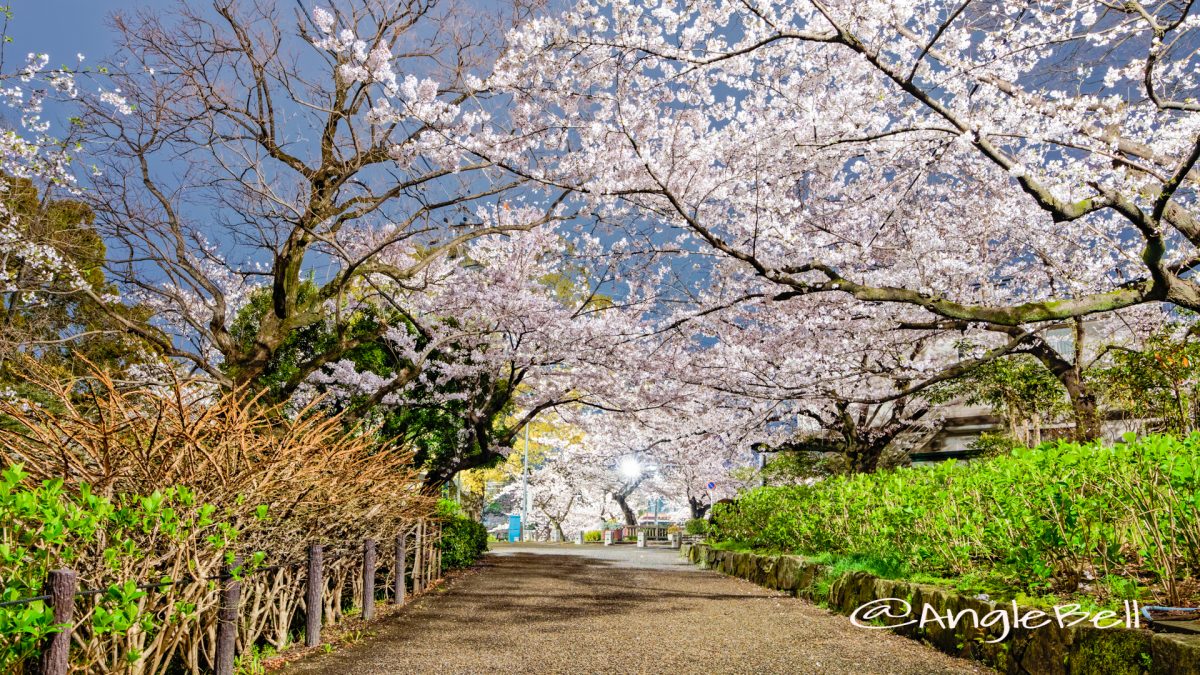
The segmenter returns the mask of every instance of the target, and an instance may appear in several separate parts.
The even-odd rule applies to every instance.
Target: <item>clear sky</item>
[[[166,8],[175,4],[173,0],[0,0],[0,5],[8,5],[13,15],[8,27],[8,36],[13,39],[6,47],[6,57],[9,67],[24,60],[25,54],[30,52],[49,53],[52,65],[74,63],[76,53],[82,53],[89,58],[85,63],[96,63],[113,52],[112,32],[107,25],[108,15],[119,10],[134,10],[147,7]]]

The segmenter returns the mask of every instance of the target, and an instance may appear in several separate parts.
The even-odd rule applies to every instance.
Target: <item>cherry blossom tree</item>
[[[153,322],[122,320],[123,326],[225,387],[270,385],[278,398],[290,397],[314,375],[336,376],[336,365],[356,350],[378,342],[406,346],[422,328],[408,317],[425,309],[417,299],[425,288],[443,281],[465,245],[480,237],[529,230],[562,217],[553,197],[534,209],[512,190],[524,182],[461,150],[451,137],[487,116],[487,93],[478,77],[496,48],[483,20],[460,8],[419,1],[357,0],[296,9],[254,2],[177,3],[172,11],[119,13],[112,17],[119,44],[107,97],[86,97],[81,122],[99,169],[86,194],[110,246],[109,268],[127,296],[155,309]],[[381,401],[417,375],[421,358],[403,363],[369,395]],[[308,334],[307,350],[296,350],[296,341]],[[425,350],[441,344],[437,336],[429,337]]]
[[[536,520],[540,520],[557,533],[559,540],[566,541],[572,533],[594,529],[604,520],[607,513],[606,492],[611,468],[599,462],[581,445],[571,445],[561,449],[530,473],[528,481],[530,504]],[[513,482],[508,489],[520,500],[521,482]]]
[[[332,401],[368,415],[383,415],[385,437],[401,436],[421,447],[423,439],[408,435],[428,428],[409,424],[421,410],[439,411],[435,425],[443,435],[438,446],[424,445],[426,452],[418,451],[418,462],[437,455],[426,481],[439,486],[461,470],[489,466],[509,454],[513,440],[540,413],[564,405],[604,405],[594,393],[614,386],[606,354],[611,353],[613,335],[632,332],[637,318],[597,300],[597,285],[562,252],[569,247],[562,235],[547,225],[527,231],[477,237],[454,255],[428,267],[427,282],[418,290],[392,293],[388,298],[405,307],[405,328],[383,335],[379,349],[355,352],[308,377],[298,391],[297,403],[319,394],[333,395]]]
[[[1038,337],[1060,322],[1075,331],[1080,317],[1164,301],[1195,309],[1200,303],[1191,272],[1196,263],[1196,162],[1200,156],[1200,104],[1196,104],[1196,18],[1190,3],[1063,3],[825,2],[658,4],[581,2],[572,10],[528,24],[510,38],[512,47],[492,81],[510,92],[526,136],[496,140],[479,153],[518,166],[527,176],[583,194],[604,218],[688,233],[692,244],[679,247],[712,272],[705,282],[735,289],[727,297],[794,302],[805,296],[847,295],[863,304],[895,306],[901,336],[919,329],[989,331],[992,358],[1019,348],[1037,356],[1071,394],[1080,437],[1095,437],[1099,428],[1094,395],[1083,385],[1080,365],[1062,358]],[[953,363],[938,379],[959,375],[970,363]],[[737,262],[736,266],[713,265],[705,250]]]
[[[875,471],[885,449],[902,434],[923,427],[932,408],[920,394],[926,386],[951,372],[964,371],[986,356],[959,355],[953,347],[954,337],[928,330],[898,330],[892,313],[866,311],[854,301],[835,302],[828,298],[807,298],[784,304],[743,301],[723,309],[690,316],[676,325],[669,339],[690,343],[691,364],[676,376],[698,391],[710,410],[727,410],[747,419],[742,425],[741,443],[764,452],[799,451],[836,454],[848,471]],[[736,431],[736,423],[725,428]]]
[[[1197,20],[1189,3],[1065,3],[815,2],[706,3],[679,7],[632,2],[582,3],[573,11],[532,23],[515,36],[497,79],[515,95],[526,126],[544,153],[527,170],[534,176],[654,213],[665,225],[686,228],[711,248],[742,262],[786,298],[838,291],[865,301],[910,304],[949,319],[1010,325],[1065,319],[1164,299],[1194,309],[1200,300],[1189,272],[1195,264],[1195,164],[1200,155],[1195,49]]]

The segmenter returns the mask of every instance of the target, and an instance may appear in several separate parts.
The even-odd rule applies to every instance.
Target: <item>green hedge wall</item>
[[[442,538],[439,545],[442,551],[442,566],[444,570],[465,568],[474,564],[486,553],[488,544],[488,534],[484,525],[462,514],[457,504],[449,500],[440,500],[437,514],[443,521]]]
[[[893,561],[910,569],[942,575],[961,575],[980,571],[999,573],[1025,588],[1074,588],[1094,579],[1153,578],[1167,595],[1177,597],[1176,581],[1200,573],[1200,434],[1184,438],[1152,436],[1113,445],[1059,442],[997,458],[827,479],[808,486],[762,488],[745,493],[735,504],[715,506],[711,539],[741,542],[757,548],[812,554],[861,554]]]

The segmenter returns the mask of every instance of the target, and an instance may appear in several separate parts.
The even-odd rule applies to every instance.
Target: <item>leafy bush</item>
[[[86,580],[100,577],[110,580],[145,556],[149,537],[173,543],[194,542],[211,554],[217,554],[236,539],[236,532],[213,521],[213,506],[198,503],[188,488],[172,488],[144,497],[100,497],[85,484],[77,495],[66,491],[61,480],[48,480],[33,488],[24,485],[28,477],[20,464],[5,468],[0,477],[0,569],[4,583],[0,593],[0,601],[13,601],[40,595],[49,571],[67,565],[84,572]],[[53,615],[44,601],[39,601],[0,607],[0,672],[17,672],[24,661],[36,653],[41,640],[54,631]],[[87,624],[76,628],[83,635],[122,636],[136,626],[142,632],[154,632],[158,626],[153,615],[139,612],[139,602],[148,595],[131,580],[109,586],[96,600]],[[104,569],[86,574],[92,564]]]
[[[749,491],[733,505],[716,505],[710,536],[766,549],[787,550],[807,555],[824,553],[872,556],[916,571],[942,575],[984,574],[1002,577],[1009,585],[1029,590],[1076,590],[1084,580],[1152,574],[1171,603],[1180,601],[1177,580],[1200,574],[1200,434],[1183,439],[1153,436],[1112,446],[1061,442],[966,464],[949,462],[933,466],[827,479],[810,486],[769,487]]]
[[[1140,350],[1114,350],[1109,353],[1110,365],[1093,369],[1091,374],[1097,387],[1113,408],[1128,412],[1135,419],[1145,420],[1151,430],[1163,433],[1186,434],[1196,430],[1200,414],[1200,344],[1190,330],[1184,332],[1176,325],[1166,327],[1154,334]]]
[[[453,500],[439,500],[437,512],[443,522],[442,537],[438,545],[442,551],[442,566],[444,570],[465,568],[474,564],[486,553],[488,545],[488,534],[484,525],[464,515],[458,505]]]
[[[709,530],[709,523],[703,518],[689,519],[685,524],[685,532],[689,535],[694,535],[703,536],[708,534]]]
[[[969,446],[981,452],[984,456],[989,457],[1008,455],[1012,454],[1016,449],[1023,447],[1017,440],[1007,433],[985,432]]]
[[[216,618],[212,580],[234,553],[250,567],[274,567],[244,578],[242,591],[244,614],[239,640],[284,648],[290,642],[293,620],[304,593],[302,565],[308,542],[344,542],[354,548],[366,537],[388,541],[413,519],[431,515],[434,502],[417,491],[420,480],[407,452],[380,446],[371,436],[347,432],[344,420],[309,409],[285,412],[241,391],[219,395],[204,383],[183,381],[171,386],[123,389],[102,373],[70,381],[38,380],[42,401],[0,399],[0,600],[12,600],[39,595],[47,570],[68,567],[78,574],[80,588],[104,591],[77,598],[76,616],[81,618],[70,654],[73,672],[204,672],[212,670],[210,641]],[[45,602],[0,607],[0,672],[20,672],[22,659],[49,623]],[[327,565],[333,598],[345,595],[361,560],[353,556],[332,556]],[[329,603],[326,621],[336,623],[344,611],[343,603]],[[149,592],[139,583],[177,581]]]
[[[589,531],[585,531],[584,536],[584,542],[601,542],[603,539],[603,531],[599,530],[591,530]]]

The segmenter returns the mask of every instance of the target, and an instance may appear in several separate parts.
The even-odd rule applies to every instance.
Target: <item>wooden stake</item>
[[[238,625],[241,582],[234,578],[234,570],[240,568],[243,560],[241,556],[235,556],[232,563],[223,567],[221,574],[221,587],[219,599],[215,667],[216,675],[232,675],[234,668],[235,653]]]
[[[46,594],[51,595],[50,604],[52,608],[54,624],[64,626],[48,638],[43,649],[41,661],[41,674],[46,675],[65,675],[68,671],[70,646],[73,626],[74,600],[78,582],[76,572],[68,569],[50,571],[46,584]]]
[[[305,644],[309,647],[319,646],[322,625],[324,580],[323,579],[323,553],[321,544],[313,543],[309,546],[308,559],[308,573],[306,595],[306,635]]]
[[[393,603],[399,605],[405,604],[406,584],[406,559],[407,555],[406,546],[407,533],[403,530],[396,536],[395,551],[394,588]]]
[[[423,590],[423,578],[424,572],[423,559],[424,539],[423,535],[424,525],[424,519],[419,519],[416,528],[416,535],[414,553],[415,558],[413,568],[413,595],[420,594]]]
[[[375,612],[375,583],[376,561],[376,545],[374,539],[366,539],[363,544],[362,594],[362,619],[367,620],[373,619]]]

